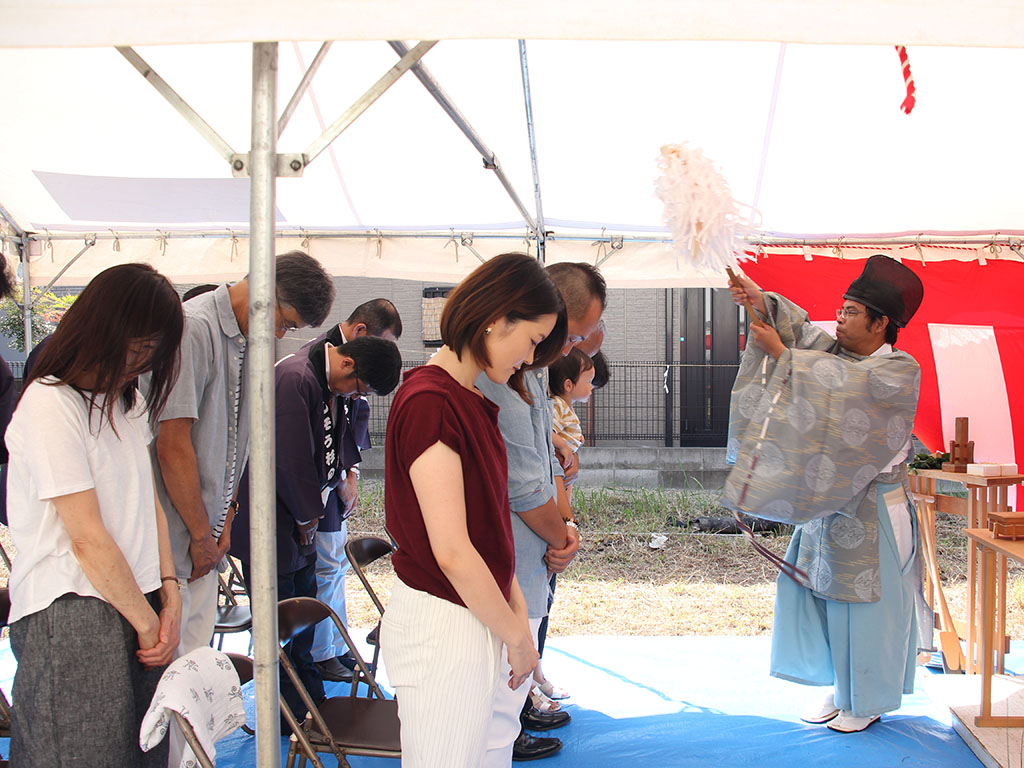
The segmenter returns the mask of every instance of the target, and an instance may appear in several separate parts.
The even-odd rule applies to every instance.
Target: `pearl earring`
[[[487,327],[484,332],[486,336],[487,335],[490,335],[492,330],[491,327]]]

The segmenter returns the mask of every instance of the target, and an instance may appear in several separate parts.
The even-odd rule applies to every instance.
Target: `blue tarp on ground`
[[[917,693],[906,697],[902,708],[860,734],[840,734],[800,722],[797,715],[818,691],[768,677],[770,637],[646,637],[590,636],[551,638],[545,653],[545,670],[549,678],[573,693],[567,708],[574,718],[569,725],[551,733],[564,741],[563,751],[541,763],[547,768],[620,768],[624,765],[677,766],[757,766],[761,768],[791,768],[795,765],[826,765],[830,768],[896,767],[969,768],[982,765],[951,728],[949,710],[933,702],[921,691],[920,678],[930,673],[919,667]],[[239,768],[255,765],[254,739],[239,732],[218,744],[218,765]],[[398,766],[397,761],[351,757],[352,768]],[[255,718],[251,691],[247,703],[250,721]],[[338,686],[328,693],[345,693],[347,686]],[[335,766],[333,758],[325,756],[325,765]]]
[[[549,678],[572,693],[567,708],[574,718],[570,724],[550,734],[562,739],[565,746],[559,754],[542,762],[546,768],[615,768],[643,763],[660,767],[716,766],[774,768],[822,764],[833,768],[893,767],[972,768],[982,765],[951,728],[949,710],[931,701],[921,689],[921,677],[932,673],[919,667],[917,691],[904,699],[902,708],[860,734],[837,734],[824,727],[804,724],[796,716],[818,691],[768,677],[770,637],[652,637],[588,636],[551,638],[545,653],[545,670]],[[255,740],[239,731],[218,744],[217,764],[223,768],[250,768],[255,765]],[[0,686],[9,696],[15,665],[7,641],[0,644]],[[352,757],[352,768],[397,767],[397,761]],[[1010,669],[1024,668],[1024,657],[1018,644],[1007,662]],[[250,684],[247,691],[246,706],[250,723],[255,722],[255,704]],[[229,636],[233,649],[245,652],[245,635]],[[329,696],[347,693],[347,685],[328,684]],[[8,741],[0,739],[0,754],[8,755]],[[337,765],[333,757],[324,756],[325,767]],[[288,744],[282,739],[282,765]]]

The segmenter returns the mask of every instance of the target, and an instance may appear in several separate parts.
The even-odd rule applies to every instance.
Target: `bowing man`
[[[365,336],[336,347],[328,341],[307,347],[280,360],[275,367],[276,401],[276,509],[278,600],[299,596],[316,597],[316,551],[314,539],[327,497],[339,481],[341,453],[338,449],[348,425],[340,399],[359,395],[388,394],[398,385],[401,363],[398,348],[392,341]],[[309,652],[314,638],[312,627],[295,637],[285,649],[314,702],[324,697],[323,679]],[[240,486],[238,516],[230,553],[241,560],[247,583],[250,575],[249,503],[248,480],[245,476]],[[282,669],[280,690],[294,713],[299,717],[305,710],[293,685]]]

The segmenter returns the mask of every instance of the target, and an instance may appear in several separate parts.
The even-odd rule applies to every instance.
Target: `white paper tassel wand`
[[[661,148],[658,163],[661,174],[656,182],[656,191],[664,206],[664,219],[672,234],[674,250],[678,258],[702,271],[726,271],[733,285],[740,286],[733,268],[738,266],[736,240],[747,231],[737,210],[737,204],[723,175],[699,149],[690,147],[685,143],[665,145]],[[748,298],[743,304],[752,322],[759,322]]]
[[[736,242],[748,229],[741,224],[736,202],[723,175],[702,152],[683,143],[679,145],[666,145],[661,148],[659,160],[660,175],[656,183],[657,194],[664,204],[664,218],[672,233],[674,252],[685,262],[703,271],[726,271],[733,286],[741,287],[734,270],[738,265]],[[739,511],[734,510],[735,520],[754,549],[797,584],[807,585],[807,575],[759,543]],[[755,324],[761,325],[749,299],[744,295],[744,305],[748,318]]]

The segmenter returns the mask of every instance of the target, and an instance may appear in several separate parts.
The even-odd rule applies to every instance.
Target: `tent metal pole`
[[[21,260],[23,287],[22,310],[24,334],[24,351],[27,355],[32,349],[34,345],[32,335],[32,308],[29,251],[29,241],[23,238],[19,246]]]
[[[530,229],[537,231],[536,224],[501,167],[497,157],[487,146],[437,82],[433,76],[422,63],[417,63],[413,68],[414,74],[482,156],[485,168],[493,171],[527,224]],[[407,45],[402,41],[394,40],[388,43],[399,56],[404,56],[409,50]]]
[[[234,152],[225,140],[162,78],[157,74],[133,48],[126,46],[115,47],[142,75],[224,159],[230,162]]]
[[[278,137],[282,134],[306,91],[312,82],[314,76],[318,70],[331,46],[333,41],[324,41],[310,65],[307,69],[290,100],[278,120],[277,131]]]
[[[665,325],[664,329],[665,339],[665,366],[666,364],[664,387],[664,446],[669,447],[674,447],[674,384],[675,370],[671,364],[673,363],[674,341],[674,298],[675,290],[671,288],[665,288]]]
[[[518,43],[521,67],[527,127],[534,185],[537,216],[537,222],[536,232],[538,252],[538,260],[543,264],[546,259],[546,235],[542,204],[542,199],[538,168],[534,122],[533,117],[530,84],[525,40],[520,39]]]
[[[275,279],[274,258],[277,121],[276,89],[277,85],[278,43],[253,44],[252,143],[249,166],[251,177],[250,217],[251,222],[249,287],[248,378],[250,397],[250,448],[249,469],[251,522],[253,635],[257,709],[257,765],[261,768],[279,768],[281,755],[277,623],[277,570],[275,516],[275,420],[274,341]]]
[[[435,45],[437,41],[421,41],[410,51],[403,55],[399,62],[390,69],[312,143],[304,152],[304,161],[307,166],[348,127],[407,71],[415,64]]]
[[[774,84],[764,133],[762,150],[753,199],[751,205],[750,223],[753,224],[758,213],[757,207],[759,203],[765,172],[780,89],[787,43],[783,42],[779,46]]]
[[[25,353],[31,352],[32,344],[31,311],[32,304],[31,299],[31,289],[29,259],[29,240],[26,233],[17,223],[6,209],[0,204],[0,215],[15,232],[17,237],[17,245],[23,282],[22,316],[24,332]]]

